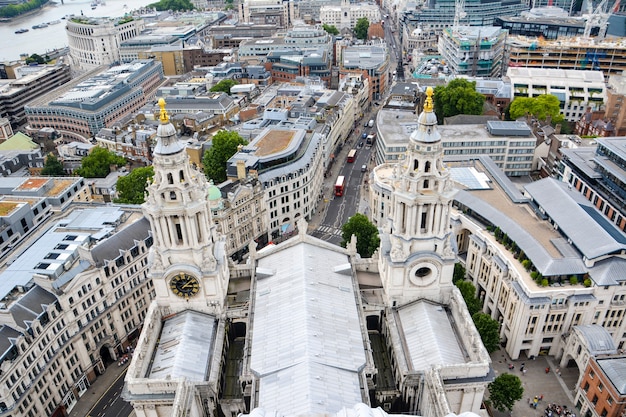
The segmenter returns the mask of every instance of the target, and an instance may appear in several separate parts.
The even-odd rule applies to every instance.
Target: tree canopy
[[[128,175],[118,178],[116,187],[118,194],[118,198],[114,200],[117,203],[134,204],[142,204],[145,200],[145,192],[149,179],[153,178],[154,174],[153,166],[134,168]]]
[[[43,64],[49,61],[50,61],[50,57],[47,54],[46,57],[43,57],[38,54],[33,54],[26,58],[25,63],[28,64],[35,63],[39,64]]]
[[[238,133],[233,131],[221,130],[213,136],[211,148],[205,152],[203,159],[204,171],[207,177],[212,180],[217,184],[225,181],[227,177],[226,172],[226,164],[229,158],[233,156],[237,151],[239,145],[246,145],[247,143]]]
[[[87,178],[104,178],[111,172],[111,166],[121,166],[126,164],[126,159],[102,147],[95,147],[91,150],[90,154],[83,158],[81,165],[82,166],[75,171],[77,175]]]
[[[479,312],[482,306],[480,300],[476,296],[476,287],[470,281],[466,281],[462,279],[459,279],[454,281],[455,284],[459,289],[463,297],[468,309],[470,316],[474,316],[475,314]]]
[[[378,230],[374,224],[372,224],[366,216],[360,213],[355,213],[342,227],[342,239],[341,246],[345,248],[351,239],[352,235],[356,235],[357,239],[357,251],[362,258],[370,258],[374,252],[378,249],[380,243],[380,239],[378,235]]]
[[[539,120],[546,120],[547,115],[551,116],[552,123],[561,123],[564,119],[560,112],[560,104],[559,100],[556,96],[549,94],[545,94],[535,97],[516,97],[511,103],[509,107],[509,114],[511,119],[515,120],[528,114],[531,114]]]
[[[492,404],[498,411],[502,412],[511,411],[514,405],[514,403],[522,398],[524,391],[520,378],[515,375],[504,373],[495,378],[493,382],[489,384],[488,388],[490,393],[490,400]]]
[[[50,0],[30,0],[25,2],[17,4],[10,4],[6,6],[0,8],[0,17],[5,18],[9,18],[14,17],[27,12],[41,7],[46,4]]]
[[[488,314],[480,313],[475,313],[472,317],[478,332],[481,337],[483,344],[489,353],[491,353],[499,349],[500,338],[499,333],[500,324],[495,320],[491,318]]]
[[[369,20],[365,17],[363,17],[358,19],[354,28],[354,32],[357,39],[361,39],[363,40],[367,39],[369,24]]]
[[[337,35],[339,34],[339,30],[333,25],[323,24],[322,27],[326,32],[332,35]]]
[[[230,95],[230,91],[231,87],[239,83],[231,79],[224,79],[214,85],[210,90],[212,92],[225,92],[225,93]]]
[[[476,81],[471,82],[465,79],[454,79],[445,86],[437,86],[434,90],[434,108],[439,124],[443,124],[444,118],[461,114],[480,115],[483,113],[483,108],[485,97],[475,90]]]
[[[55,155],[50,154],[45,158],[44,166],[41,172],[41,176],[64,176],[65,172],[62,163],[57,159]]]
[[[192,3],[188,0],[160,0],[159,2],[153,3],[145,7],[154,8],[158,11],[166,11],[170,10],[175,11],[185,11],[194,10],[195,8]]]

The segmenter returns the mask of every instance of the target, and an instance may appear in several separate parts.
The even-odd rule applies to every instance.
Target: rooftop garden
[[[539,285],[545,287],[555,284],[564,284],[577,285],[582,283],[585,287],[590,287],[592,283],[587,273],[583,276],[578,275],[564,276],[543,276],[536,268],[532,262],[512,239],[498,227],[494,226],[488,226],[487,230],[493,233],[496,241],[503,245],[509,252],[513,254],[513,257],[519,261],[524,269],[529,273],[531,278]]]

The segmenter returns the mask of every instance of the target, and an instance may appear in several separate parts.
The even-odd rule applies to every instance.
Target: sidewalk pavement
[[[574,390],[579,374],[577,367],[559,369],[553,358],[546,356],[539,356],[534,359],[529,359],[523,356],[513,362],[503,350],[499,350],[491,354],[492,363],[496,376],[506,373],[516,375],[521,379],[524,390],[523,398],[516,402],[511,413],[501,413],[494,409],[493,417],[544,417],[545,408],[550,404],[564,406],[578,414],[574,407]],[[535,396],[540,397],[543,395],[543,399],[538,404],[536,409],[528,404],[533,401]],[[526,373],[520,371],[523,362]],[[546,368],[550,369],[546,374]],[[514,367],[509,369],[510,364]]]
[[[69,413],[69,417],[89,417],[91,411],[96,404],[103,396],[107,391],[119,378],[123,378],[130,361],[119,367],[117,361],[109,364],[104,373],[98,377],[88,388],[86,392],[79,398],[76,404]]]

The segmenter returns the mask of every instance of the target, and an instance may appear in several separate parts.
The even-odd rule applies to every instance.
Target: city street
[[[366,139],[361,138],[363,133],[369,134],[376,132],[376,126],[364,128],[364,123],[371,119],[375,120],[377,107],[365,114],[363,118],[358,122],[358,126],[337,156],[335,164],[327,175],[322,194],[322,200],[318,206],[317,216],[321,216],[317,226],[311,233],[314,236],[337,245],[341,242],[341,228],[355,213],[360,211],[366,213],[367,208],[365,202],[367,198],[367,183],[371,167],[371,156],[375,146],[366,146]],[[339,176],[345,176],[344,196],[334,196],[334,184]],[[351,163],[347,163],[347,154],[352,149],[357,149],[356,160]],[[367,168],[364,173],[361,168],[364,164]]]

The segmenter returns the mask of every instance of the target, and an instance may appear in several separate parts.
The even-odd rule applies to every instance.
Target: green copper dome
[[[211,179],[208,193],[208,197],[209,201],[216,201],[221,199],[221,192],[219,188],[213,184],[213,182]]]

